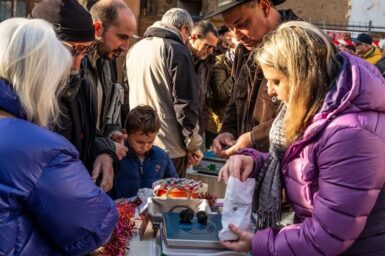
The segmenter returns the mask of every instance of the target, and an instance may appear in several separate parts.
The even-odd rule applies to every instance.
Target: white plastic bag
[[[242,182],[238,179],[231,176],[228,181],[225,195],[224,204],[222,215],[222,223],[223,229],[219,233],[219,239],[222,241],[237,240],[239,237],[235,234],[229,230],[228,225],[233,224],[244,230],[250,230],[251,226],[251,219],[252,203],[253,195],[255,187],[255,179],[251,178],[247,179],[246,182]]]

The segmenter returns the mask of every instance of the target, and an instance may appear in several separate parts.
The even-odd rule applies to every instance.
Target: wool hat
[[[359,34],[357,38],[352,39],[354,42],[359,43],[363,43],[368,45],[372,45],[373,41],[372,37],[368,34],[364,33],[360,33],[362,34]]]
[[[54,25],[58,38],[64,41],[84,42],[93,41],[95,38],[95,34],[92,18],[89,12],[76,0],[41,0],[36,2],[31,14],[32,18],[40,18],[46,20]]]
[[[218,0],[218,5],[214,12],[211,13],[206,16],[206,18],[210,18],[222,13],[236,6],[249,1],[251,0]],[[281,4],[286,1],[284,0],[272,0],[272,3],[274,6],[277,5]]]

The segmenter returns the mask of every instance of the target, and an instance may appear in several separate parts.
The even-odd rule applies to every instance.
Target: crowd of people
[[[222,242],[224,246],[236,251],[250,252],[254,255],[382,255],[385,251],[385,186],[385,61],[369,34],[360,34],[355,40],[355,49],[341,49],[335,46],[327,35],[315,26],[303,21],[291,10],[279,10],[275,7],[285,0],[220,0],[214,12],[204,18],[192,16],[184,9],[173,8],[165,12],[161,19],[146,29],[142,39],[130,47],[130,41],[138,27],[135,16],[124,0],[86,1],[83,6],[76,0],[43,0],[36,2],[29,18],[10,18],[0,23],[0,221],[0,255],[86,255],[107,242],[117,221],[117,213],[113,199],[134,197],[140,188],[151,188],[152,182],[165,178],[185,177],[187,168],[199,164],[206,149],[211,149],[220,157],[229,158],[217,177],[226,182],[230,175],[241,180],[256,178],[256,187],[253,202],[258,219],[255,232],[230,225],[230,230],[239,236],[239,240]],[[289,202],[295,213],[294,223],[283,228],[278,225],[283,201]],[[225,24],[217,29],[209,18],[221,14]],[[126,53],[124,68],[117,66],[116,57]],[[125,73],[123,82],[118,79],[119,69]]]

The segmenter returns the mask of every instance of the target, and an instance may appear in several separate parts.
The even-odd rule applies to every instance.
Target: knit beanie
[[[93,22],[90,14],[77,0],[42,0],[37,2],[36,2],[31,14],[33,18],[39,18],[44,19],[52,23],[55,27],[56,32],[59,39],[64,41],[85,42],[92,41],[95,39]]]

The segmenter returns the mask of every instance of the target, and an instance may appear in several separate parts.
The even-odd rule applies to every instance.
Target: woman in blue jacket
[[[57,97],[64,88],[63,81],[67,80],[72,60],[70,53],[57,39],[52,26],[41,20],[29,20],[21,18],[13,18],[0,23],[0,172],[0,255],[80,255],[90,252],[107,242],[117,220],[117,212],[113,203],[93,182],[87,171],[78,158],[78,152],[69,142],[59,135],[49,131],[46,127],[55,123],[59,111]]]

